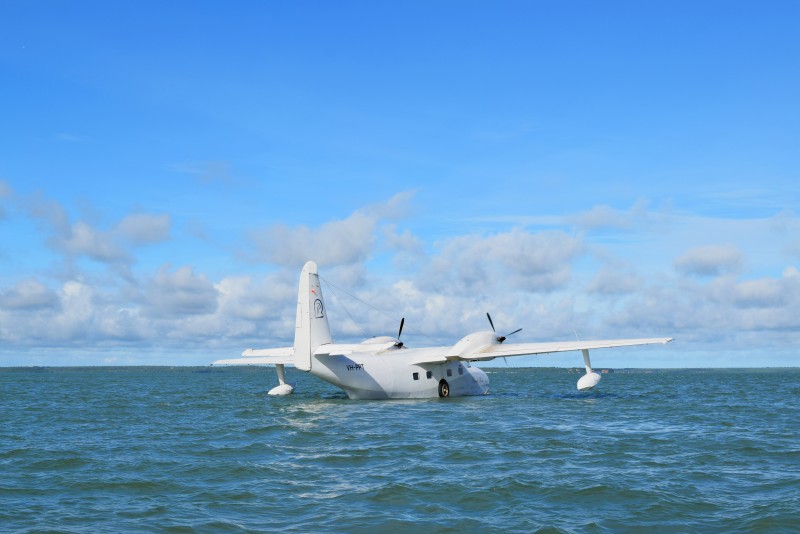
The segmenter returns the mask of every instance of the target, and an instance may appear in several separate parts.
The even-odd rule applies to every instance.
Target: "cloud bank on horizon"
[[[668,350],[603,351],[596,365],[617,367],[800,366],[800,218],[798,76],[793,53],[800,41],[791,21],[800,11],[792,2],[766,12],[751,5],[726,4],[723,11],[687,3],[675,8],[637,5],[618,10],[586,4],[548,7],[527,3],[380,6],[357,2],[341,5],[243,6],[224,12],[193,4],[189,25],[181,8],[153,4],[159,18],[137,4],[75,13],[63,6],[33,4],[14,5],[0,24],[3,97],[0,111],[0,365],[202,364],[244,348],[291,345],[298,272],[308,258],[319,264],[334,334],[340,342],[396,333],[400,316],[406,318],[406,344],[453,343],[468,332],[487,328],[486,311],[501,331],[523,327],[519,340],[674,336]],[[526,358],[521,364],[578,365],[579,355]]]
[[[194,238],[176,233],[171,213],[128,213],[104,226],[70,218],[59,202],[41,197],[21,198],[5,183],[6,224],[32,224],[38,237],[30,246],[43,248],[51,259],[26,275],[21,270],[0,292],[0,314],[5,364],[204,363],[210,355],[249,347],[291,344],[298,269],[309,258],[320,264],[333,329],[342,340],[393,334],[398,317],[407,317],[410,339],[418,345],[431,344],[430,338],[449,344],[467,332],[484,329],[487,310],[509,331],[522,325],[526,339],[608,338],[671,335],[679,339],[670,353],[658,353],[659,365],[792,365],[800,324],[800,275],[791,251],[800,233],[800,220],[782,213],[766,219],[698,221],[696,216],[647,210],[639,206],[625,212],[597,206],[583,213],[552,217],[546,227],[515,225],[499,231],[464,233],[429,241],[404,227],[420,193],[405,192],[314,227],[276,225],[242,230],[241,247],[230,250],[230,261],[239,263],[238,273],[222,274],[197,262],[177,263],[182,255],[169,253],[173,243]],[[776,259],[785,254],[784,266],[775,274],[754,275],[760,263],[746,245],[751,234],[774,243]],[[621,364],[652,366],[652,351],[635,358],[625,353],[613,359]],[[729,244],[691,245],[697,242],[715,243],[717,231],[729,236]],[[524,363],[563,363],[570,360],[561,357]],[[654,225],[633,225],[625,220],[659,220]],[[719,228],[706,237],[697,235],[699,228]],[[160,250],[145,262],[148,246]]]

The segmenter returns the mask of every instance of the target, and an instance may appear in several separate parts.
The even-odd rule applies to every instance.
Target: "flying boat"
[[[269,391],[269,395],[287,395],[294,392],[294,386],[286,382],[285,367],[290,366],[309,373],[342,389],[350,399],[404,399],[486,395],[489,391],[488,375],[473,363],[508,357],[538,355],[572,351],[581,351],[586,371],[577,382],[577,389],[583,391],[595,389],[602,377],[591,368],[589,350],[655,344],[665,344],[673,340],[669,337],[583,341],[506,343],[507,338],[521,330],[498,336],[490,315],[487,316],[491,330],[469,333],[452,346],[409,348],[400,340],[404,324],[402,318],[397,337],[385,336],[369,338],[360,343],[347,344],[333,343],[316,262],[308,261],[302,269],[299,282],[294,343],[291,347],[245,350],[239,358],[214,361],[211,365],[275,365],[279,384]]]

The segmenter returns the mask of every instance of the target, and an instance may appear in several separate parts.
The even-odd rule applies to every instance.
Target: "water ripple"
[[[800,448],[797,437],[799,371],[618,372],[607,376],[600,391],[574,392],[574,375],[559,370],[501,369],[491,371],[494,395],[479,398],[377,402],[348,400],[337,390],[302,373],[290,372],[299,392],[288,398],[271,398],[265,392],[275,380],[271,372],[258,369],[93,368],[89,369],[0,369],[0,530],[17,532],[58,531],[258,532],[281,530],[292,532],[410,532],[606,532],[656,530],[660,532],[800,532]]]

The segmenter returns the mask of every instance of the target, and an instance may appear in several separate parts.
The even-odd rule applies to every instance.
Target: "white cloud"
[[[378,220],[359,211],[342,220],[329,222],[315,229],[304,226],[291,228],[281,225],[274,226],[266,230],[252,235],[261,257],[269,263],[284,266],[302,266],[304,262],[314,257],[321,265],[337,265],[354,263],[366,260],[371,252],[376,241],[374,231]]]
[[[403,216],[407,209],[406,205],[412,193],[400,193],[384,203],[371,205],[356,211],[344,219],[327,222],[316,228],[310,228],[306,226],[289,227],[278,225],[252,232],[250,237],[255,245],[258,259],[276,265],[293,268],[298,268],[310,259],[314,259],[319,265],[336,266],[364,262],[370,257],[378,240],[377,230],[382,222]]]
[[[701,347],[708,346],[717,351],[749,349],[766,349],[788,343],[800,344],[800,278],[794,268],[788,268],[781,277],[767,277],[751,280],[739,280],[733,275],[721,276],[706,284],[700,283],[692,279],[664,280],[658,285],[651,285],[638,292],[608,316],[608,324],[620,332],[629,332],[636,335],[655,330],[661,335],[674,336],[689,346]]]
[[[597,273],[586,289],[591,293],[597,293],[607,295],[612,295],[629,294],[635,292],[640,286],[641,282],[638,276],[632,273],[606,267]]]
[[[171,217],[167,214],[136,213],[125,216],[108,230],[83,220],[71,222],[69,213],[61,204],[45,197],[40,191],[23,201],[30,216],[37,221],[48,235],[46,242],[49,247],[69,260],[85,257],[107,265],[127,266],[133,262],[133,249],[139,246],[161,242],[169,238],[171,222]]]
[[[20,282],[11,288],[0,292],[0,308],[11,310],[35,310],[54,307],[58,303],[58,298],[56,294],[35,278],[30,278]]]
[[[204,274],[195,274],[191,267],[185,266],[171,272],[168,267],[163,267],[149,284],[147,298],[152,313],[157,316],[170,315],[181,315],[212,314],[217,308],[218,291]]]
[[[683,274],[699,276],[715,276],[730,273],[736,273],[742,268],[743,256],[739,249],[730,245],[711,245],[691,248],[674,261],[674,266],[677,271]]]
[[[736,287],[733,296],[734,303],[739,307],[751,308],[782,307],[790,297],[791,293],[784,280],[776,279],[760,279],[740,282]]]
[[[22,201],[31,217],[40,223],[47,232],[62,235],[69,232],[70,226],[68,213],[61,204],[56,201],[46,198],[42,192],[38,192],[22,200]]]
[[[285,305],[290,307],[296,302],[296,273],[282,272],[272,273],[264,278],[256,280],[249,276],[224,277],[215,287],[219,295],[220,312],[229,317],[257,321],[261,321],[269,319],[283,319]]]
[[[63,329],[67,331],[73,332],[77,329],[83,330],[81,327],[91,320],[94,314],[94,290],[87,284],[77,281],[68,281],[62,288],[60,293],[61,307],[63,312],[60,316],[58,322]]]
[[[28,200],[28,208],[52,246],[67,258],[89,257],[114,268],[98,271],[78,261],[65,271],[43,271],[0,285],[0,341],[7,347],[135,347],[137,351],[163,347],[200,355],[216,347],[235,352],[249,346],[278,346],[292,343],[297,274],[306,259],[317,260],[323,277],[391,316],[380,313],[324,285],[334,336],[341,342],[373,335],[395,335],[400,316],[408,321],[403,337],[413,347],[437,343],[415,332],[414,328],[446,344],[472,331],[489,328],[485,313],[490,311],[499,332],[507,332],[523,326],[519,341],[600,337],[676,336],[684,346],[720,348],[794,346],[800,343],[800,277],[796,266],[784,263],[782,275],[774,276],[775,269],[753,269],[755,251],[770,250],[785,263],[787,244],[793,242],[797,220],[785,214],[774,219],[728,221],[676,217],[669,229],[659,225],[628,226],[635,208],[623,213],[594,208],[583,219],[583,228],[619,229],[597,238],[572,230],[574,222],[544,232],[515,228],[488,234],[462,233],[430,243],[403,226],[402,218],[409,215],[410,192],[362,208],[345,217],[316,227],[271,227],[258,232],[260,258],[280,267],[260,276],[251,272],[213,275],[204,264],[171,268],[165,258],[161,269],[143,267],[136,262],[137,247],[170,239],[171,215],[136,212],[105,225],[72,220],[62,206],[39,195]],[[693,245],[709,236],[746,235],[747,239],[723,246]],[[692,234],[693,227],[710,233],[701,236]],[[659,214],[649,214],[641,220],[656,221]],[[129,273],[122,277],[119,266],[129,266]]]
[[[441,250],[422,273],[423,287],[431,290],[475,294],[500,284],[515,291],[550,291],[563,287],[570,281],[571,263],[584,249],[581,239],[560,231],[550,231],[531,233],[517,229],[484,237],[476,235],[461,236],[447,240],[440,245]]]
[[[76,221],[64,234],[52,237],[49,241],[53,248],[63,252],[69,256],[74,257],[86,256],[100,262],[107,263],[113,263],[117,262],[126,263],[131,260],[125,250],[113,242],[113,237],[110,233],[99,231],[83,221]]]
[[[398,252],[407,253],[416,256],[422,255],[424,248],[424,244],[421,239],[414,235],[407,229],[399,232],[396,224],[387,224],[382,229],[382,236],[387,247],[392,250]]]
[[[647,212],[647,202],[643,200],[639,200],[627,211],[618,210],[606,205],[598,205],[586,212],[567,217],[566,222],[588,230],[611,229],[618,229],[629,230],[647,224],[652,215]]]
[[[120,221],[116,226],[114,230],[114,234],[134,244],[146,244],[162,242],[169,238],[171,219],[168,214],[135,213],[127,216]]]

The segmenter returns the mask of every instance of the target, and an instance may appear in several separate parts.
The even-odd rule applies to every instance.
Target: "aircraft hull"
[[[344,390],[350,399],[416,399],[446,397],[486,395],[489,389],[489,379],[485,372],[464,362],[448,362],[444,364],[425,364],[419,365],[409,364],[396,350],[383,354],[358,353],[343,355],[327,355],[314,360],[310,373]]]

